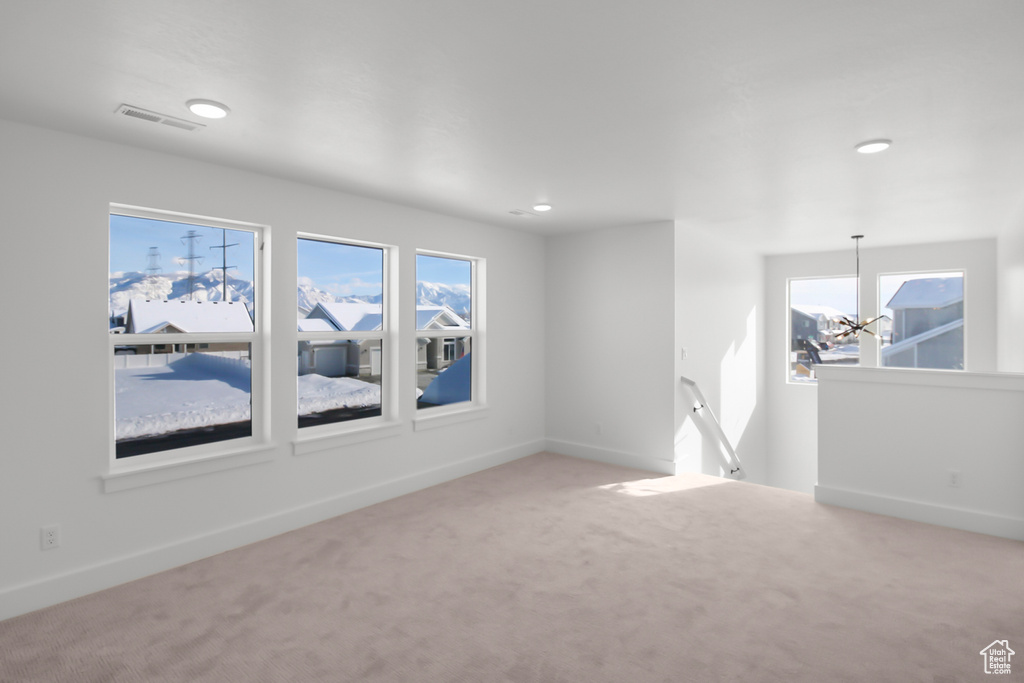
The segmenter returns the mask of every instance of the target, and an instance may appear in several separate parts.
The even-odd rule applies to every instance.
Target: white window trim
[[[875,301],[869,301],[862,296],[860,300],[862,310],[857,312],[863,320],[880,315],[883,307],[879,294],[881,290],[881,277],[886,276],[909,276],[931,274],[961,274],[963,278],[964,305],[964,368],[955,370],[938,370],[923,368],[902,368],[881,366],[881,340],[869,335],[871,342],[870,353],[865,353],[865,348],[861,349],[859,364],[854,367],[882,370],[887,372],[901,370],[913,372],[951,372],[956,373],[969,372],[969,344],[967,331],[969,322],[968,267],[939,267],[889,271],[879,271],[874,274],[875,286]],[[847,275],[819,275],[792,277],[786,279],[785,312],[786,323],[783,331],[785,335],[786,363],[784,373],[786,385],[817,387],[817,382],[797,382],[792,380],[789,364],[789,351],[791,343],[792,327],[791,285],[793,281],[840,278],[847,277],[856,278],[855,274]]]
[[[487,331],[486,258],[448,252],[418,249],[415,254],[468,261],[471,265],[471,299],[472,303],[470,328],[454,330],[449,329],[429,330],[417,329],[414,305],[413,325],[415,338],[442,338],[451,337],[471,339],[471,400],[427,408],[419,408],[416,404],[416,396],[411,397],[414,430],[419,431],[463,422],[488,416],[486,363],[487,357],[486,347]],[[411,349],[414,373],[417,372],[417,348],[415,344]]]
[[[254,287],[256,294],[256,313],[253,333],[169,334],[113,334],[105,330],[108,340],[107,366],[108,386],[108,437],[109,451],[107,471],[101,475],[105,492],[119,491],[237,467],[247,466],[271,459],[274,445],[270,440],[269,401],[270,363],[269,356],[270,284],[269,280],[270,236],[269,226],[226,219],[111,203],[108,214],[254,232]],[[172,344],[187,343],[246,342],[250,344],[251,372],[251,436],[116,459],[114,356],[114,346],[148,345],[156,343]]]
[[[817,387],[817,378],[813,381],[793,381],[790,365],[792,340],[792,306],[791,301],[792,283],[796,281],[840,279],[846,278],[857,279],[857,274],[843,274],[839,275],[819,275],[792,277],[786,279],[785,304],[785,318],[786,322],[783,332],[785,336],[784,346],[785,350],[785,359],[784,374],[786,386],[804,386]],[[863,367],[864,355],[861,351],[857,367]],[[859,290],[860,284],[859,279],[857,285]],[[860,310],[857,315],[860,316]]]
[[[396,302],[394,293],[398,291],[398,246],[303,232],[297,232],[295,241],[302,239],[383,250],[383,282],[382,329],[371,331],[332,332],[328,331],[297,332],[296,343],[303,341],[381,339],[382,394],[381,415],[300,428],[296,425],[296,435],[292,442],[293,455],[302,455],[335,449],[339,447],[381,438],[388,438],[400,434],[399,410],[398,331]]]

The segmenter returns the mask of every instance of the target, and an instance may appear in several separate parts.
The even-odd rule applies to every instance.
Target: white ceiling
[[[0,117],[230,165],[542,234],[672,219],[707,227],[771,253],[850,247],[850,234],[865,233],[864,247],[996,235],[1005,225],[1024,222],[1024,3],[1019,0],[642,0],[596,3],[592,0],[430,0],[215,0],[21,0],[0,4]],[[113,114],[122,102],[194,121],[184,104],[190,98],[218,99],[233,108],[230,117],[190,133]],[[895,140],[892,150],[872,157],[853,153],[854,143],[879,136]],[[555,206],[546,216],[520,218],[508,213],[544,200]]]

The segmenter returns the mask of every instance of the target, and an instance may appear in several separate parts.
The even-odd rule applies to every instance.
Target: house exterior
[[[124,316],[124,332],[130,334],[158,334],[236,332],[252,332],[254,328],[253,321],[245,304],[241,302],[221,301],[165,300],[134,298],[129,301],[128,309]],[[155,344],[131,346],[135,354],[186,352],[205,349],[206,344]],[[237,344],[217,343],[218,351],[248,351],[248,343],[243,342]]]
[[[800,341],[807,340],[818,342],[833,342],[836,334],[845,327],[840,321],[843,316],[851,317],[834,307],[816,305],[797,305],[791,307],[791,338],[795,350]]]
[[[816,317],[806,313],[795,307],[791,307],[791,338],[792,350],[799,350],[801,347],[800,342],[808,340],[818,342],[818,321]]]
[[[299,344],[299,374],[321,374],[327,376],[372,376],[380,374],[381,360],[381,339],[362,339],[349,341],[327,340],[303,341]],[[448,306],[420,305],[417,309],[417,330],[452,330],[452,337],[419,337],[417,347],[417,369],[439,370],[447,367],[470,352],[470,339],[456,335],[461,330],[470,330],[470,324]],[[298,321],[299,331],[373,331],[382,329],[382,308],[380,304],[357,302],[320,302],[306,316]]]
[[[329,377],[355,376],[364,377],[381,375],[382,353],[381,339],[363,339],[358,340],[308,340],[299,342],[298,374],[318,374]],[[382,329],[382,308],[380,304],[357,302],[318,302],[305,317],[298,320],[298,331],[372,331]]]
[[[891,344],[881,350],[882,366],[942,369],[964,369],[964,310],[963,277],[959,276],[923,278],[906,281],[885,306],[893,311]]]
[[[419,305],[417,309],[417,330],[452,330],[452,337],[419,337],[417,348],[417,369],[438,370],[444,369],[471,352],[471,338],[456,335],[461,330],[469,330],[471,325],[449,306]]]

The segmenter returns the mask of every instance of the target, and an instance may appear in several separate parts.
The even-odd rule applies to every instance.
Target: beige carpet
[[[416,681],[640,682],[645,681],[986,681],[980,650],[996,639],[1008,639],[1020,659],[1002,680],[1024,680],[1024,544],[815,504],[807,495],[697,475],[666,477],[549,454],[540,454],[39,612],[0,622],[0,681]]]

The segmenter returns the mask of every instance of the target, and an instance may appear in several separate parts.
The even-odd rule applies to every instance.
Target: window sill
[[[918,368],[882,368],[851,367],[847,368],[830,368],[818,378],[831,381],[862,382],[892,385],[894,384],[922,386],[955,387],[968,389],[1024,391],[1024,374],[1016,373],[980,373],[961,370],[928,369]]]
[[[418,413],[413,423],[415,431],[421,431],[470,421],[487,417],[490,409],[485,405],[460,406],[453,409],[445,407],[423,409]]]
[[[396,436],[401,432],[401,422],[382,422],[373,425],[347,429],[341,432],[325,433],[303,434],[292,442],[294,455],[299,456],[334,449],[368,441]],[[320,429],[319,426],[311,429]]]
[[[235,468],[244,467],[269,461],[274,457],[275,444],[260,444],[198,457],[191,459],[138,465],[115,463],[107,474],[101,476],[104,492],[109,493],[137,488]]]

